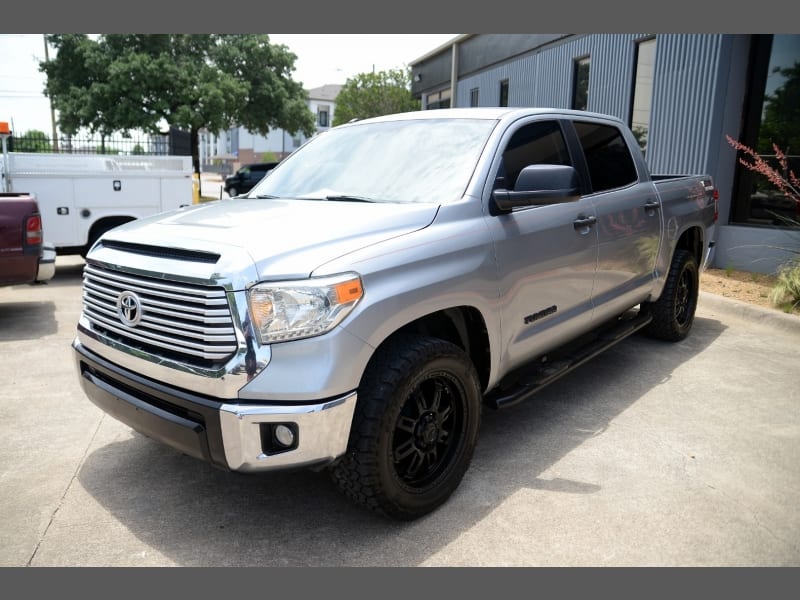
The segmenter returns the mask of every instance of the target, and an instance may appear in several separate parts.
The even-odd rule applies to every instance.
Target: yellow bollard
[[[192,181],[192,186],[193,204],[200,204],[200,194],[199,173],[193,173],[192,177],[193,183]]]

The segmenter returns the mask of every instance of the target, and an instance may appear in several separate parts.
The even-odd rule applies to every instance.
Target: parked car
[[[718,197],[710,175],[655,176],[650,173],[634,135],[620,119],[595,113],[545,108],[463,108],[397,114],[348,123],[309,140],[246,196],[131,222],[106,233],[87,255],[82,313],[73,345],[79,380],[90,401],[133,428],[184,453],[224,469],[253,472],[292,468],[327,468],[339,489],[354,501],[396,519],[416,519],[445,502],[466,473],[479,432],[482,407],[503,408],[521,401],[638,330],[673,343],[690,334],[698,301],[699,277],[713,245]]]
[[[278,162],[267,162],[265,163],[255,163],[243,165],[236,173],[227,177],[224,183],[224,189],[227,194],[232,197],[249,192],[262,178],[278,164]]]
[[[45,244],[43,237],[42,220],[37,201],[32,195],[21,193],[0,193],[0,286],[16,285],[47,281],[53,277],[55,269],[55,247],[51,244]]]

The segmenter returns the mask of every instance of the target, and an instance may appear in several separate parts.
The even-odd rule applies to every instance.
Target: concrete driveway
[[[639,566],[800,566],[800,387],[800,320],[703,295],[693,335],[681,344],[668,344],[637,336],[626,341],[552,385],[532,401],[500,412],[486,411],[472,466],[452,499],[435,513],[413,523],[397,524],[365,512],[337,494],[324,473],[302,472],[250,475],[223,472],[157,444],[102,413],[84,397],[77,380],[70,349],[81,304],[79,257],[58,257],[56,277],[47,285],[0,288],[0,381],[3,385],[0,425],[0,566]]]

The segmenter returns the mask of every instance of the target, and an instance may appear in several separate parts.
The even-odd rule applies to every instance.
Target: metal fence
[[[168,133],[132,135],[128,137],[117,135],[105,137],[97,135],[86,135],[64,136],[55,139],[46,137],[42,132],[36,131],[19,135],[11,135],[8,140],[8,150],[13,152],[95,154],[118,155],[171,155],[186,156],[191,155],[191,147],[189,141],[190,133],[172,129]]]

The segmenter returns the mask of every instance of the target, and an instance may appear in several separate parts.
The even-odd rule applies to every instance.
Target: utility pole
[[[52,98],[48,96],[50,108],[51,120],[52,128],[53,150],[55,153],[59,152],[58,141],[58,137],[55,116],[54,108],[53,107]],[[45,57],[45,61],[48,63],[49,59],[48,42],[47,44],[46,34],[43,34],[44,46]]]

